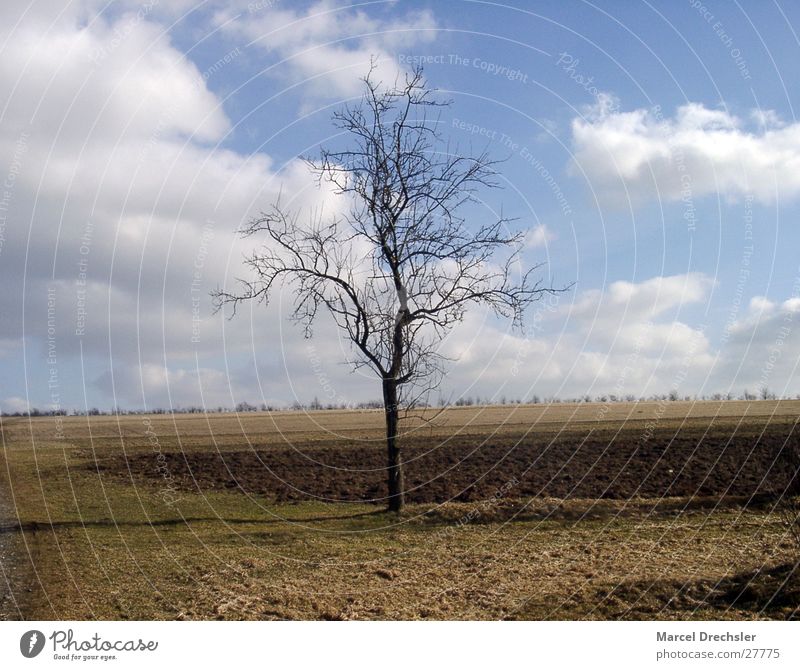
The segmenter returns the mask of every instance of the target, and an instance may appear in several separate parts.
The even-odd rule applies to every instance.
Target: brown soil
[[[792,425],[767,423],[707,432],[696,428],[644,430],[641,426],[616,432],[591,430],[559,435],[529,435],[461,436],[448,440],[418,437],[403,441],[407,502],[423,503],[531,497],[612,499],[727,496],[767,501],[784,492],[788,479],[785,463],[779,456],[789,445],[796,445],[798,436]],[[380,442],[363,443],[351,440],[333,440],[328,444],[307,442],[290,446],[255,446],[254,450],[165,452],[160,463],[152,452],[110,456],[95,465],[106,474],[162,485],[167,479],[170,485],[184,490],[205,491],[238,489],[277,501],[323,500],[385,502],[385,454]]]

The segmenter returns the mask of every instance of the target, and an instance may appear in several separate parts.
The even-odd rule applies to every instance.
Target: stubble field
[[[775,506],[789,479],[782,453],[797,442],[798,401],[748,402],[569,404],[454,409],[404,423],[403,447],[409,504],[400,516],[384,513],[382,414],[374,411],[333,411],[236,414],[2,419],[0,467],[0,614],[6,618],[138,619],[143,618],[455,619],[786,618],[798,615],[798,591],[789,573],[798,553]]]

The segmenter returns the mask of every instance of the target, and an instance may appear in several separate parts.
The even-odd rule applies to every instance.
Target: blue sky
[[[468,221],[488,221],[502,210],[528,235],[525,263],[545,262],[541,276],[557,285],[575,284],[569,292],[533,307],[523,334],[477,309],[442,344],[454,361],[440,391],[444,398],[654,394],[676,389],[682,395],[754,391],[765,385],[780,396],[800,393],[796,364],[800,355],[800,236],[795,222],[800,204],[800,127],[797,123],[800,7],[788,2],[404,2],[129,2],[3,3],[0,120],[4,187],[0,193],[0,269],[6,289],[0,299],[0,409],[7,412],[35,407],[232,405],[237,402],[356,401],[377,397],[377,381],[345,364],[353,353],[328,321],[321,319],[310,341],[288,320],[292,288],[230,321],[212,313],[208,291],[235,281],[248,243],[236,238],[235,229],[281,194],[303,214],[323,205],[331,213],[343,205],[329,190],[317,188],[299,157],[339,142],[329,116],[343,102],[357,100],[370,58],[378,59],[378,74],[388,82],[421,61],[430,85],[453,103],[441,115],[441,133],[466,152],[487,149],[500,159],[502,189],[489,191],[468,213]]]

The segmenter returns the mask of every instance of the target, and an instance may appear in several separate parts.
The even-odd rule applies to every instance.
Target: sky
[[[236,231],[279,197],[301,217],[340,211],[342,198],[311,175],[303,158],[345,141],[330,120],[334,110],[359,101],[371,58],[382,81],[390,82],[419,65],[440,99],[451,101],[439,120],[442,137],[464,154],[486,151],[499,160],[499,188],[485,191],[466,213],[468,227],[506,216],[526,235],[523,264],[535,266],[545,283],[571,288],[533,305],[521,330],[477,307],[442,340],[441,351],[451,359],[437,395],[448,402],[467,396],[493,400],[557,397],[743,394],[765,388],[780,396],[800,395],[800,226],[800,126],[794,108],[800,101],[800,5],[784,1],[670,1],[398,2],[153,0],[35,2],[4,0],[0,9],[0,279],[0,412],[61,408],[231,407],[236,404],[353,403],[380,397],[379,381],[366,369],[352,370],[352,348],[330,320],[320,315],[309,340],[291,319],[293,291],[286,285],[266,304],[247,305],[234,317],[212,311],[211,290],[235,287],[245,253],[264,240],[242,240]]]

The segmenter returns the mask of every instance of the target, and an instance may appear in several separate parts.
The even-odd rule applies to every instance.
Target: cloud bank
[[[679,107],[672,116],[665,116],[661,108],[641,109],[627,112],[613,111],[616,107],[596,106],[585,116],[574,119],[571,127],[574,157],[570,170],[573,175],[585,175],[592,190],[600,199],[622,204],[632,201],[635,205],[648,200],[675,201],[712,195],[735,201],[751,194],[759,202],[772,204],[781,199],[795,199],[800,193],[800,123],[785,123],[772,111],[756,110],[744,119],[726,110],[709,108],[699,103],[690,103]]]

